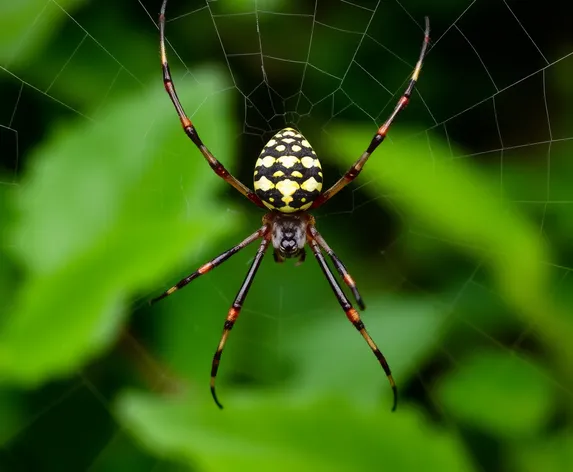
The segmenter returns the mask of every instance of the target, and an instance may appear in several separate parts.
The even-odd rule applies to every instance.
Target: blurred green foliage
[[[571,145],[551,143],[551,173],[543,166],[545,155],[535,146],[504,162],[503,175],[498,162],[459,158],[461,145],[428,126],[397,125],[351,190],[340,194],[340,202],[358,199],[355,207],[339,202],[317,215],[320,230],[354,274],[368,305],[363,321],[391,363],[401,393],[398,412],[390,414],[390,391],[379,365],[347,321],[312,258],[301,267],[276,266],[267,255],[223,358],[218,390],[226,410],[216,410],[208,391],[208,372],[225,314],[253,254],[248,250],[151,309],[145,301],[259,226],[261,214],[217,179],[181,130],[159,75],[156,32],[140,5],[117,4],[103,9],[95,2],[20,2],[0,6],[0,94],[10,120],[0,124],[18,132],[18,153],[0,141],[6,171],[0,177],[0,375],[0,470],[244,471],[477,470],[572,471],[573,373],[570,262],[571,205],[546,206],[552,199],[570,200]],[[177,48],[189,70],[173,65],[179,96],[200,127],[201,137],[230,170],[249,180],[254,160],[241,132],[238,105],[225,65],[209,65],[219,44],[204,40],[200,48],[192,48],[210,26],[202,23],[190,32],[175,24],[191,49]],[[352,117],[334,122],[318,106],[300,131],[312,137],[330,182],[359,155],[372,135],[373,127]],[[435,86],[452,78],[435,67],[423,74],[430,84],[422,96],[440,97],[449,88]],[[244,16],[233,16],[232,35],[244,52]],[[265,33],[266,47],[289,57],[283,38]],[[435,5],[433,15],[449,24],[455,1]],[[554,130],[571,129],[570,115],[554,113],[550,119]],[[345,65],[325,48],[312,52],[333,67]],[[332,24],[356,21],[334,7],[328,14]],[[265,2],[266,9],[296,9],[295,2]],[[230,12],[252,11],[251,2],[230,2]],[[518,206],[512,200],[541,200],[539,208]],[[281,16],[277,15],[260,26],[280,28]],[[356,103],[370,99],[357,83]],[[410,44],[395,51],[402,57],[411,56]],[[561,73],[551,86],[567,89]],[[30,128],[28,105],[36,111],[37,119]],[[446,101],[431,110],[448,114]],[[411,2],[410,11],[422,9],[421,2]],[[300,78],[294,73],[283,80],[294,83]],[[10,162],[18,155],[16,178]],[[416,99],[408,111],[417,117]],[[500,174],[505,194],[499,199]],[[532,118],[546,124],[545,114]],[[158,5],[146,6],[154,15]]]
[[[468,471],[473,469],[457,436],[427,424],[420,412],[405,409],[399,417],[383,410],[362,409],[346,400],[334,399],[324,396],[314,402],[289,400],[282,395],[249,396],[244,402],[236,402],[231,413],[222,415],[214,409],[198,408],[187,402],[170,403],[158,401],[145,395],[131,393],[124,396],[119,403],[119,409],[126,424],[138,431],[141,439],[146,446],[160,454],[195,463],[202,470],[267,470],[288,471],[292,470],[341,471],[379,469],[383,467],[402,470],[438,469]],[[404,454],[403,446],[406,442],[421,445],[418,454]]]
[[[215,186],[204,177],[209,171],[200,160],[185,160],[186,164],[178,165],[178,157],[185,153],[187,143],[179,138],[181,133],[167,118],[173,114],[162,90],[155,87],[149,92],[117,103],[106,111],[105,127],[87,121],[74,123],[56,130],[36,151],[41,158],[30,157],[33,162],[16,202],[20,217],[12,232],[11,248],[13,256],[24,264],[28,273],[26,286],[19,292],[0,342],[0,377],[32,385],[58,374],[72,372],[116,338],[130,294],[159,281],[156,274],[170,266],[208,235],[220,236],[234,219],[216,207]],[[212,73],[206,72],[209,86],[180,90],[182,97],[193,91],[188,104],[220,88],[220,80]],[[215,124],[222,117],[230,115],[228,103],[220,96],[200,117]],[[232,155],[231,148],[220,141],[218,147],[222,154]],[[189,200],[205,199],[201,206],[190,211]],[[224,119],[218,127],[218,132],[231,134]],[[79,280],[86,289],[68,290]],[[30,332],[38,332],[38,338],[30,344]],[[145,114],[151,103],[155,112],[152,116]],[[137,116],[137,126],[124,127]],[[163,150],[174,139],[179,145]],[[62,297],[66,299],[65,307],[61,307]],[[48,246],[45,241],[59,241]]]

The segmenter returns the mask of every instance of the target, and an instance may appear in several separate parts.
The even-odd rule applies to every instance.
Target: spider
[[[168,296],[218,266],[250,244],[260,239],[261,241],[251,266],[227,315],[220,341],[212,361],[210,388],[213,399],[219,408],[223,408],[216,395],[215,382],[221,357],[230,332],[238,317],[250,287],[267,249],[272,245],[274,261],[280,263],[291,258],[298,258],[299,264],[305,260],[305,245],[308,244],[347,318],[363,337],[381,365],[388,379],[393,392],[393,412],[396,408],[398,399],[397,388],[389,366],[384,356],[368,333],[357,311],[349,301],[326,261],[324,253],[328,255],[340,277],[352,293],[359,308],[364,311],[365,305],[353,279],[345,266],[315,227],[315,218],[307,211],[320,207],[356,178],[372,153],[384,140],[388,130],[396,117],[407,105],[419,75],[429,42],[429,18],[425,18],[424,38],[417,63],[405,91],[387,120],[377,131],[366,150],[344,175],[326,191],[322,193],[323,175],[320,162],[311,146],[301,133],[290,127],[282,129],[267,142],[255,164],[254,175],[254,191],[235,178],[215,157],[202,142],[195,127],[186,114],[178,98],[167,60],[165,42],[165,13],[167,0],[163,0],[159,17],[160,51],[164,86],[176,110],[185,133],[198,149],[214,172],[258,207],[269,210],[262,218],[262,226],[239,243],[203,265],[150,302],[154,303]]]

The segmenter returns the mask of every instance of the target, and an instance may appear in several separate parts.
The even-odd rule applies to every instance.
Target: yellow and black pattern
[[[302,134],[292,128],[284,128],[272,137],[264,147],[256,163],[254,173],[254,189],[256,194],[269,209],[287,213],[307,210],[321,192],[323,180],[321,165],[312,147]]]

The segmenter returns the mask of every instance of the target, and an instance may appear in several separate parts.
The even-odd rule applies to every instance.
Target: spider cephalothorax
[[[393,410],[397,404],[397,390],[389,367],[383,355],[368,333],[357,311],[349,301],[325,259],[324,252],[328,255],[337,272],[346,286],[351,290],[359,308],[364,309],[364,304],[353,279],[343,264],[316,229],[314,218],[305,211],[321,206],[357,177],[370,156],[384,139],[391,124],[408,102],[418,78],[429,42],[429,19],[425,19],[425,32],[420,55],[413,73],[403,94],[389,117],[377,131],[366,150],[342,177],[326,191],[322,193],[323,176],[321,166],[314,150],[302,134],[293,128],[288,127],[279,131],[267,142],[255,164],[254,179],[254,191],[232,176],[207,148],[200,139],[195,127],[185,113],[176,93],[167,61],[165,45],[165,12],[167,0],[163,0],[159,17],[160,47],[164,86],[175,107],[185,132],[202,154],[214,172],[259,207],[272,210],[263,216],[263,226],[238,244],[211,260],[156,298],[152,302],[162,299],[219,265],[251,243],[260,239],[260,244],[246,277],[228,313],[220,342],[213,358],[211,374],[211,392],[216,403],[221,407],[215,392],[215,381],[222,352],[230,332],[239,315],[247,293],[268,247],[272,244],[275,261],[282,262],[288,258],[299,257],[300,263],[305,259],[304,247],[308,244],[348,319],[364,338],[386,373],[394,394]]]
[[[307,242],[307,229],[309,224],[314,224],[314,220],[312,216],[304,212],[289,214],[274,212],[265,215],[263,222],[270,225],[271,240],[274,250],[274,258],[276,262],[282,262],[288,258],[299,257],[300,262],[304,261],[305,253],[304,248]]]

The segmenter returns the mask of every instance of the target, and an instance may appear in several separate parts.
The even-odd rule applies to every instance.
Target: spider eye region
[[[290,213],[307,210],[322,191],[323,175],[320,162],[311,146],[301,133],[292,128],[284,128],[273,136],[265,145],[255,165],[254,174],[254,189],[256,194],[267,208],[284,213]]]

